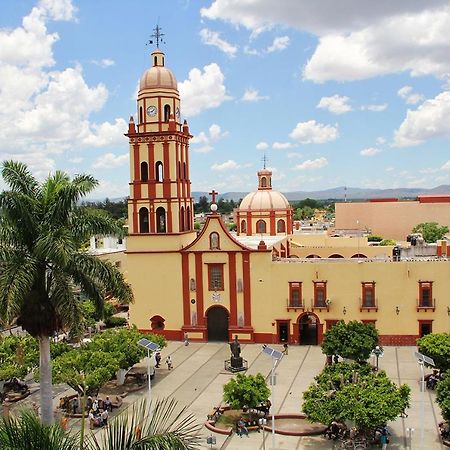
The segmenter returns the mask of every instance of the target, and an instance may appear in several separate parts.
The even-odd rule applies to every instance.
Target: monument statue
[[[243,365],[243,359],[240,355],[241,353],[241,349],[240,344],[238,340],[238,336],[236,334],[234,340],[234,341],[230,343],[231,357],[230,362],[232,371],[236,371],[245,370],[244,366]]]
[[[234,341],[229,344],[230,346],[231,352],[233,357],[237,358],[240,357],[241,350],[239,340],[238,342],[238,337],[239,336],[235,335]]]

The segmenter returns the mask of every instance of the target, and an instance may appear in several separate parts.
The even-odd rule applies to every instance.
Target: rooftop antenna
[[[159,48],[160,43],[166,44],[164,43],[166,43],[163,39],[164,33],[162,33],[162,29],[159,25],[159,18],[156,26],[153,30],[153,34],[149,36],[151,37],[149,38],[154,38],[149,40],[147,45],[152,44],[156,41],[156,47]]]

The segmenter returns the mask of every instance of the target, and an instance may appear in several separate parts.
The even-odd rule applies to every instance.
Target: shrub
[[[122,317],[117,317],[113,316],[111,317],[110,317],[105,320],[105,324],[106,328],[110,328],[124,326],[127,324],[127,319]]]

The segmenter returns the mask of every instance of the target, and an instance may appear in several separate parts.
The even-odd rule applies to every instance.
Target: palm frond
[[[13,191],[20,192],[33,198],[39,190],[39,185],[36,179],[32,175],[24,163],[11,160],[3,161],[2,176],[6,183],[10,186]]]
[[[35,278],[37,269],[35,260],[19,252],[2,248],[0,252],[0,262],[1,266],[0,275],[0,316],[5,323],[11,322],[18,317],[21,308],[25,298],[32,288]]]
[[[37,257],[60,267],[66,267],[70,262],[74,253],[77,249],[70,230],[64,227],[59,227],[55,229],[49,229],[48,232],[40,234],[38,238],[35,240],[34,251]]]
[[[150,418],[147,400],[141,401],[133,406],[131,412],[126,411],[113,420],[99,440],[94,434],[88,444],[88,450],[190,450],[198,448],[201,438],[199,434],[201,427],[196,421],[195,417],[184,408],[180,408],[175,400],[167,398],[155,401],[152,405],[152,412]]]
[[[33,412],[25,410],[17,417],[2,418],[0,422],[0,448],[11,450],[35,450],[39,449],[52,450],[78,450],[78,440],[76,435],[69,435],[64,432],[59,425],[44,426]]]

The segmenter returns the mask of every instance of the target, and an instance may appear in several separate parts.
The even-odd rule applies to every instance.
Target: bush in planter
[[[128,323],[127,322],[126,318],[120,317],[116,317],[112,316],[114,317],[110,317],[105,320],[105,324],[106,328],[111,328],[115,327],[124,326]]]

